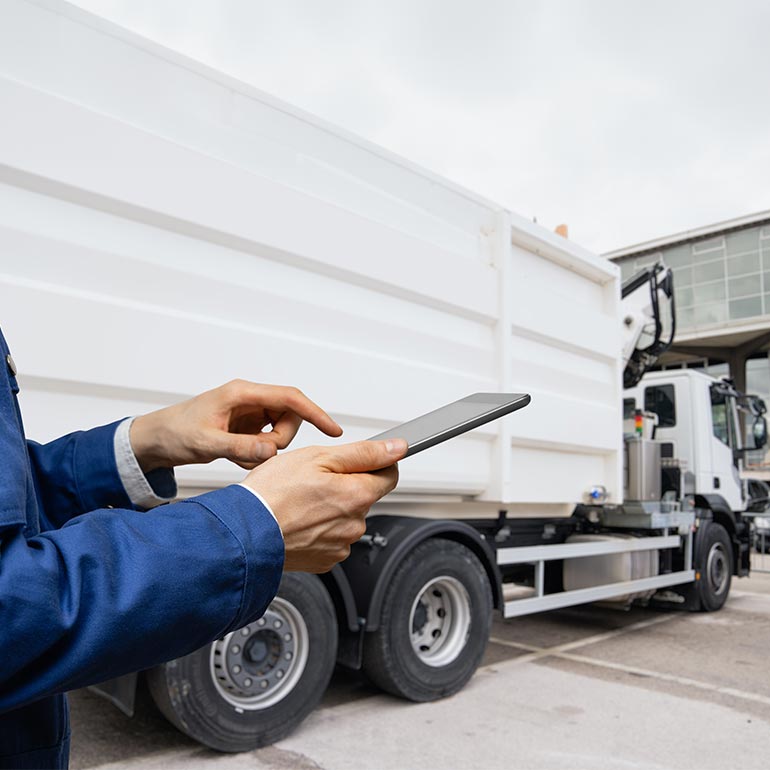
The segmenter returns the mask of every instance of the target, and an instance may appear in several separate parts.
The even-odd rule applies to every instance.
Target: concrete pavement
[[[758,574],[735,583],[728,605],[716,614],[661,613],[638,608],[624,612],[590,606],[495,623],[484,665],[466,688],[450,699],[428,704],[411,704],[378,693],[357,674],[337,673],[322,704],[290,737],[272,747],[241,755],[220,755],[202,748],[166,724],[146,701],[140,716],[130,721],[89,693],[75,693],[72,699],[74,738],[72,766],[75,770],[90,768],[221,768],[359,770],[419,768],[599,768],[765,768],[770,731],[770,575]]]

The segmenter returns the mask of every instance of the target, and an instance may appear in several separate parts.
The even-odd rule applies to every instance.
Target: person
[[[404,440],[361,442],[276,453],[290,444],[303,420],[335,438],[343,431],[329,415],[297,389],[235,381],[168,408],[66,436],[44,445],[25,440],[17,398],[18,382],[12,356],[0,330],[0,664],[0,768],[67,767],[70,732],[65,692],[184,655],[261,616],[277,592],[283,570],[324,572],[343,559],[365,530],[364,516],[371,505],[397,485],[397,462],[407,452]],[[177,502],[173,467],[225,457],[249,471],[243,482]]]

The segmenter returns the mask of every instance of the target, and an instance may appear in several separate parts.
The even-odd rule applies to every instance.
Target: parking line
[[[555,657],[622,672],[638,676],[679,684],[754,702],[770,705],[770,697],[729,687],[725,687],[677,675],[664,673],[613,662],[599,660],[591,657],[569,653],[557,653]]]
[[[564,653],[578,648],[607,640],[628,633],[675,619],[679,615],[672,614],[658,616],[637,622],[626,627],[605,632],[581,639],[551,647],[539,647],[518,642],[511,641],[491,636],[489,641],[498,644],[528,651],[532,653],[514,660],[521,662],[525,662],[542,657]]]
[[[575,649],[617,637],[626,633],[655,625],[681,616],[673,614],[641,621],[623,628],[595,635],[571,642],[551,647],[538,647],[534,645],[502,639],[498,637],[490,637],[490,642],[526,651],[530,653],[514,659],[511,663],[525,663],[548,657],[553,657],[638,676],[678,684],[770,706],[770,697],[729,687],[722,686],[685,677],[603,660],[570,652]]]

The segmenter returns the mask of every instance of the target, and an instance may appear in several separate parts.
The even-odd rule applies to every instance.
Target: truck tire
[[[712,521],[707,521],[702,525],[706,530],[698,533],[702,536],[699,551],[700,556],[697,570],[700,574],[700,578],[696,583],[701,609],[708,612],[720,610],[729,595],[733,570],[733,552],[730,538],[726,530],[722,525]]]
[[[163,715],[181,731],[209,748],[225,752],[245,751],[273,743],[285,737],[315,708],[327,686],[335,665],[338,635],[336,616],[331,598],[318,577],[306,574],[292,573],[284,575],[277,595],[262,618],[184,657],[158,666],[146,673],[150,691]]]
[[[468,682],[482,659],[489,636],[492,614],[492,594],[486,571],[474,553],[462,544],[440,538],[432,538],[415,547],[398,566],[386,590],[378,629],[364,636],[363,670],[371,681],[385,691],[418,702],[430,701],[456,693]]]

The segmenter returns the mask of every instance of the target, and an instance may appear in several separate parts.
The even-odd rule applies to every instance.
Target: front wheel
[[[208,747],[225,752],[246,751],[275,742],[289,734],[315,707],[326,689],[335,664],[338,632],[333,604],[321,581],[314,575],[287,573],[283,577],[278,593],[263,617],[184,657],[154,668],[147,675],[150,692],[163,714],[181,731]]]
[[[485,569],[472,551],[459,543],[435,537],[422,543],[406,556],[395,572],[386,590],[378,629],[365,635],[363,667],[367,676],[383,690],[413,701],[430,701],[453,694],[462,688],[472,676],[482,659],[489,635],[492,613],[491,589]]]
[[[696,585],[701,608],[705,611],[717,611],[724,605],[729,594],[733,569],[733,552],[730,538],[726,530],[722,525],[712,521],[707,521],[700,526],[705,527],[705,531],[699,533],[702,537],[700,546],[698,570],[700,577]]]

